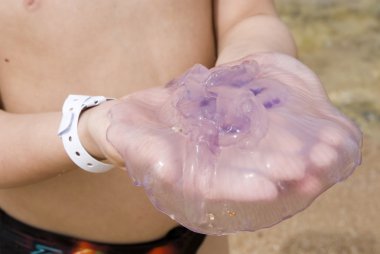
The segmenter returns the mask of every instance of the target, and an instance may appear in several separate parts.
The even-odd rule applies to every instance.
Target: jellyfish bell
[[[252,231],[273,225],[303,210],[319,195],[334,184],[347,178],[360,163],[361,134],[358,128],[331,105],[318,79],[313,72],[295,59],[282,54],[264,53],[250,56],[237,62],[208,69],[201,65],[197,65],[164,87],[147,90],[130,95],[111,109],[110,116],[111,123],[107,133],[108,140],[125,159],[127,171],[133,179],[143,187],[154,206],[181,224],[200,233],[221,235],[242,231]]]

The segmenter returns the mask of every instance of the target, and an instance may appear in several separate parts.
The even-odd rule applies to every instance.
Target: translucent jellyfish
[[[286,55],[265,53],[253,55],[237,62],[208,69],[201,65],[196,65],[180,77],[163,87],[142,91],[126,97],[110,111],[111,124],[107,133],[107,138],[125,160],[127,170],[137,186],[142,186],[155,207],[189,229],[200,233],[221,235],[242,231],[253,231],[276,224],[304,209],[318,196],[334,184],[347,178],[360,163],[361,134],[358,128],[330,103],[317,77],[305,65]]]

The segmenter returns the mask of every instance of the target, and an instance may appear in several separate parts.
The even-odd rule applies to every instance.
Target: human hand
[[[81,113],[79,120],[78,126],[78,130],[79,138],[86,151],[98,160],[109,163],[115,165],[115,167],[124,168],[124,160],[111,144],[107,141],[106,134],[110,123],[108,114],[111,108],[115,105],[122,102],[119,100],[109,100],[95,107],[90,108]]]
[[[239,61],[208,69],[200,65],[195,66],[179,78],[169,83],[166,87],[148,90],[126,97],[124,101],[110,110],[111,122],[107,138],[126,161],[127,170],[137,185],[142,185],[155,206],[182,224],[196,231],[211,234],[222,234],[257,229],[270,226],[304,209],[320,194],[335,183],[348,177],[360,162],[361,133],[355,126],[331,105],[316,75],[297,60],[285,55],[268,53],[249,56]]]

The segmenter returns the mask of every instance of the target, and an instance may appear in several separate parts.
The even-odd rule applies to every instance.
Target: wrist
[[[107,101],[107,98],[101,96],[71,95],[65,100],[62,111],[63,114],[58,133],[62,140],[65,150],[72,161],[79,167],[90,172],[99,173],[107,171],[111,169],[113,165],[101,162],[90,154],[82,144],[83,140],[87,144],[88,149],[92,150],[92,153],[99,154],[96,150],[95,142],[90,141],[97,136],[100,132],[94,132],[95,134],[91,132],[93,129],[97,130],[102,121],[95,122],[90,120],[91,118],[86,117],[85,111],[90,108],[95,107]],[[79,130],[79,119],[82,115],[82,124]],[[81,141],[80,135],[83,137]]]
[[[89,108],[81,113],[78,124],[78,135],[81,142],[86,151],[93,157],[98,160],[102,161],[106,159],[98,145],[95,140],[93,136],[93,132],[92,132],[90,127],[97,123],[91,120],[95,118],[90,115],[97,109],[95,108]]]

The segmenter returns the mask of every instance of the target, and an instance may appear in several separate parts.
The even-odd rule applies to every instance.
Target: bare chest
[[[0,98],[5,110],[10,112],[27,113],[50,111],[59,111],[67,94],[80,94],[103,95],[111,97],[120,97],[137,90],[162,85],[196,63],[200,63],[210,66],[215,60],[213,26],[211,1],[197,0],[162,0],[158,1],[138,0],[59,0],[31,1],[0,0]],[[48,181],[30,186],[0,191],[0,202],[3,208],[27,222],[48,229],[89,238],[113,241],[137,241],[137,235],[142,239],[152,239],[164,234],[175,223],[152,208],[143,191],[131,186],[126,175],[116,171],[112,173],[96,177],[78,172],[55,178]],[[133,225],[133,221],[140,220],[143,215],[145,222]],[[70,221],[70,223],[57,223],[57,218],[61,218],[63,222]],[[93,227],[99,228],[99,232],[94,232]]]
[[[35,0],[15,1],[7,0],[0,3],[0,30],[2,31],[0,43],[0,90],[4,106],[8,111],[21,112],[34,112],[59,109],[61,103],[68,93],[101,94],[108,96],[119,97],[134,91],[154,86],[162,85],[195,63],[212,64],[215,57],[213,30],[212,9],[210,1],[176,1],[172,0],[156,1],[139,0],[133,1],[114,0],[110,1],[93,0],[69,1],[51,0],[47,1]],[[33,103],[28,103],[31,97],[35,98]]]

